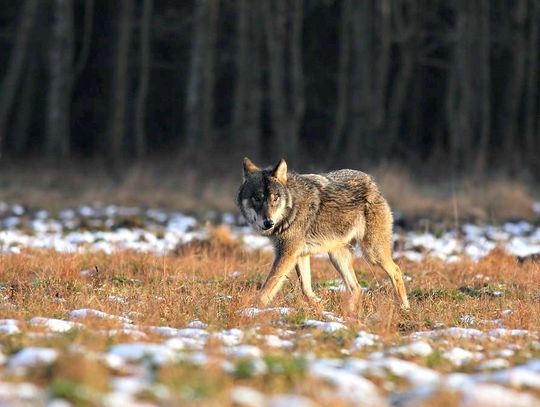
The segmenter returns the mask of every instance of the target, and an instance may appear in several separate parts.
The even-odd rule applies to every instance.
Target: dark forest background
[[[397,162],[414,168],[426,164],[456,173],[488,171],[540,175],[540,103],[539,90],[540,0],[201,0],[196,1],[148,0],[1,0],[0,5],[0,145],[3,160],[30,157],[98,159],[114,165],[162,155],[195,162],[212,159],[229,163],[245,155],[267,162],[279,156],[323,166],[351,165],[360,168],[385,162]]]

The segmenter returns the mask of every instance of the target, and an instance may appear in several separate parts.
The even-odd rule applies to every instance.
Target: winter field
[[[91,205],[48,211],[0,202],[0,406],[42,406],[92,405],[103,406],[168,405],[262,406],[283,407],[301,406],[540,406],[540,266],[535,254],[540,252],[540,224],[535,220],[487,224],[435,225],[395,230],[395,256],[403,271],[412,306],[409,312],[400,311],[387,277],[357,256],[354,267],[365,292],[357,312],[347,312],[346,295],[336,273],[324,256],[312,259],[315,291],[324,301],[318,306],[304,301],[294,274],[269,310],[252,308],[251,303],[271,264],[272,256],[267,240],[256,236],[232,213],[211,212],[198,218],[160,209]],[[540,203],[531,208],[540,219]]]

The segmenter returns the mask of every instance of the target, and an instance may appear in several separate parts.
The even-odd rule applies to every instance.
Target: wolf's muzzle
[[[274,226],[274,222],[270,219],[265,219],[263,222],[263,227],[266,231]]]

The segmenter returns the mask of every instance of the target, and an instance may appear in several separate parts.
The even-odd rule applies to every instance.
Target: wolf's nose
[[[263,223],[263,225],[265,229],[269,229],[274,226],[274,222],[270,219],[265,219]]]

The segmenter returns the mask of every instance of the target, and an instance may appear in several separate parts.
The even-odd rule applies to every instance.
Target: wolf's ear
[[[243,160],[243,177],[244,181],[247,177],[247,176],[255,172],[260,170],[249,158],[245,157]]]
[[[285,184],[287,181],[287,166],[286,161],[282,158],[272,172],[272,176],[278,179],[281,183]]]

